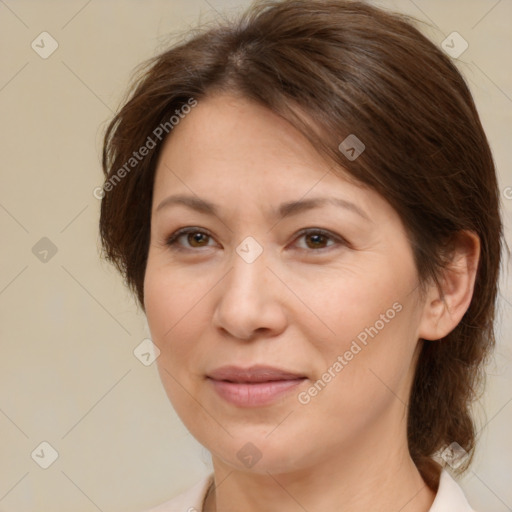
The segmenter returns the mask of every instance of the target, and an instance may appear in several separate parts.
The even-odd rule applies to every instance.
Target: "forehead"
[[[247,99],[226,94],[217,94],[200,100],[195,108],[181,120],[164,143],[157,166],[156,186],[173,180],[173,172],[192,181],[207,181],[211,184],[226,185],[226,177],[254,187],[261,183],[293,187],[298,182],[308,182],[312,186],[332,170],[332,165],[322,158],[305,136],[284,119],[267,108]],[[348,173],[339,167],[336,172],[348,177]]]

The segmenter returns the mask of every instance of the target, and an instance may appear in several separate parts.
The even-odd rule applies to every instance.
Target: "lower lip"
[[[209,379],[218,394],[227,401],[237,406],[244,407],[255,407],[265,405],[271,403],[276,399],[293,390],[305,380],[305,378],[299,378],[301,379],[273,381],[254,383],[238,383]]]

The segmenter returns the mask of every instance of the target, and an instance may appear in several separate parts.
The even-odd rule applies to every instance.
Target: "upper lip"
[[[301,378],[305,378],[305,375],[295,372],[269,366],[260,365],[256,365],[246,368],[230,365],[220,367],[208,373],[207,377],[217,380],[222,380],[241,383],[248,382],[262,382],[284,380],[293,380]]]

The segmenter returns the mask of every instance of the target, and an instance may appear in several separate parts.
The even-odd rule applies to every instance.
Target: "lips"
[[[291,371],[278,368],[260,365],[256,365],[249,368],[243,368],[235,366],[224,366],[210,372],[207,377],[217,395],[227,402],[238,407],[260,407],[273,404],[279,399],[283,399],[293,391],[300,387],[307,378],[305,375]]]
[[[219,381],[227,381],[237,383],[256,383],[300,379],[305,378],[305,375],[289,371],[274,367],[259,365],[255,365],[249,368],[245,368],[234,366],[224,366],[216,369],[208,374],[209,378]]]

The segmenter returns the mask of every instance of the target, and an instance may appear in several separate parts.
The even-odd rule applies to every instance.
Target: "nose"
[[[287,322],[287,317],[282,299],[286,297],[284,286],[269,268],[268,269],[264,251],[252,264],[246,261],[235,252],[233,256],[233,266],[216,289],[218,294],[212,321],[215,327],[236,338],[244,340],[250,340],[260,336],[276,336],[285,330]]]

